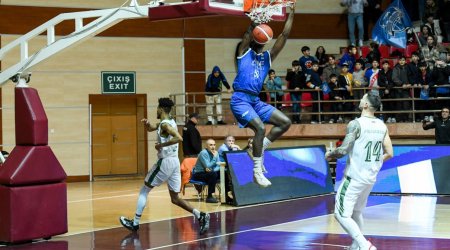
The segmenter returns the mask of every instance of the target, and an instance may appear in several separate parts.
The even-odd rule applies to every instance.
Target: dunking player
[[[132,231],[137,231],[139,228],[139,223],[143,210],[146,205],[148,193],[155,187],[167,181],[170,196],[172,203],[192,213],[199,220],[200,228],[200,235],[208,231],[210,218],[209,214],[205,213],[193,208],[190,204],[182,199],[178,196],[181,186],[180,163],[178,157],[178,143],[182,141],[182,136],[178,133],[176,123],[171,117],[170,111],[174,105],[173,101],[168,98],[159,98],[157,110],[157,117],[161,121],[155,126],[151,125],[147,119],[142,119],[142,121],[149,132],[157,130],[157,143],[154,148],[158,151],[158,161],[148,173],[144,181],[144,184],[141,189],[138,198],[136,211],[134,219],[128,219],[122,216],[120,218],[120,223],[126,228]]]
[[[347,133],[341,146],[324,154],[328,161],[332,158],[340,158],[348,153],[348,158],[343,180],[337,192],[335,202],[335,217],[340,224],[348,234],[352,237],[353,241],[350,249],[376,250],[376,248],[366,239],[362,233],[363,219],[362,212],[367,203],[368,197],[376,180],[377,175],[384,161],[390,159],[393,155],[393,150],[391,140],[386,125],[379,119],[375,117],[374,112],[380,107],[381,103],[380,97],[372,92],[368,92],[361,100],[359,106],[362,111],[361,117],[350,122],[347,127]]]
[[[272,106],[261,101],[258,96],[262,87],[264,81],[271,66],[271,62],[275,59],[284,46],[291,30],[294,16],[295,5],[291,7],[291,11],[285,24],[283,32],[279,35],[274,45],[271,50],[263,51],[264,45],[256,43],[252,37],[252,32],[256,25],[252,23],[244,35],[243,39],[238,48],[238,55],[237,59],[238,71],[235,79],[233,85],[234,92],[231,98],[230,104],[232,112],[239,123],[239,127],[250,127],[255,133],[253,144],[254,177],[254,181],[264,188],[272,184],[263,174],[263,166],[262,158],[264,150],[276,139],[289,129],[291,122],[287,116]],[[264,123],[269,123],[274,125],[266,137]]]

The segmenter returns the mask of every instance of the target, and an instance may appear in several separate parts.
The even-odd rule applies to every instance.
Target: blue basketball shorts
[[[240,128],[247,127],[250,121],[256,118],[260,118],[264,123],[268,123],[272,114],[276,107],[271,106],[271,105],[261,101],[258,96],[253,95],[241,92],[234,92],[231,98],[230,107],[232,112],[239,124]]]

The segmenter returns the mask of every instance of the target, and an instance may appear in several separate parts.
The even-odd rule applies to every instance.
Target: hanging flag
[[[407,39],[406,30],[413,25],[412,24],[410,19],[401,1],[402,0],[395,0],[383,13],[377,22],[373,29],[372,34],[372,39],[377,42],[381,44],[385,44],[400,48],[406,48],[406,43]]]

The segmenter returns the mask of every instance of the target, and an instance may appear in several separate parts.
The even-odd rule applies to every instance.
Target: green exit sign
[[[132,94],[136,93],[136,72],[116,71],[102,71],[102,94]]]

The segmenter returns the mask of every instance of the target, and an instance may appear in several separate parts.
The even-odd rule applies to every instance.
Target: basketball
[[[264,24],[260,24],[253,29],[253,37],[256,42],[260,44],[265,44],[270,41],[273,37],[273,32],[269,25]]]

